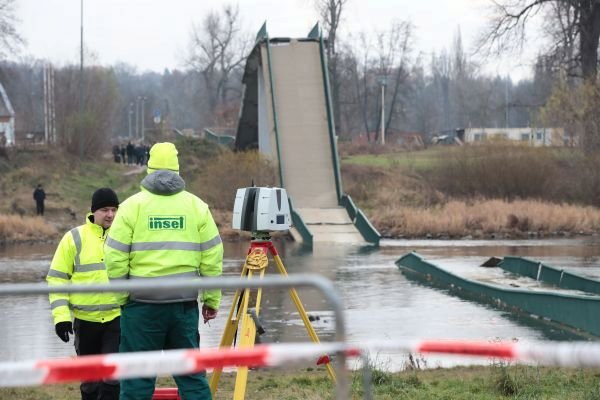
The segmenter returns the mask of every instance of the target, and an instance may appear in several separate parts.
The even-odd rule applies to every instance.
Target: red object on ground
[[[316,363],[316,365],[321,365],[328,364],[330,363],[330,359],[329,355],[324,355],[320,357],[319,357]]]
[[[178,389],[176,388],[156,388],[154,394],[152,398],[152,400],[181,400],[181,398],[178,394]]]

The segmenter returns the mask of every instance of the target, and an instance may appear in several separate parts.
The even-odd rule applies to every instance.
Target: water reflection
[[[600,277],[600,240],[596,238],[577,239],[520,241],[384,241],[379,249],[334,245],[318,247],[311,253],[294,243],[275,241],[288,273],[317,273],[332,280],[344,299],[349,342],[360,343],[366,340],[405,338],[431,338],[495,340],[575,339],[558,329],[516,317],[480,304],[467,301],[407,279],[394,264],[401,255],[414,250],[439,264],[458,269],[480,264],[490,256],[517,255],[540,259],[555,267],[568,268],[589,276]],[[55,336],[47,296],[0,297],[0,360],[21,360],[74,355],[72,344],[64,344]],[[300,318],[286,290],[264,290],[260,317],[267,332],[260,338],[263,343],[294,342],[310,340]],[[0,247],[0,282],[42,282],[48,268],[54,245]],[[320,338],[325,341],[333,339],[335,327],[331,309],[319,292],[313,289],[302,288],[297,291],[308,313],[318,319],[313,324]],[[200,326],[202,347],[218,346],[233,295],[233,291],[225,291],[219,316],[209,324]],[[248,241],[225,243],[224,275],[239,276],[248,248]],[[427,364],[432,367],[460,364],[489,363],[488,359],[426,356]],[[380,367],[395,370],[406,364],[406,354],[382,353],[375,356]],[[274,261],[270,261],[268,273],[278,274]]]

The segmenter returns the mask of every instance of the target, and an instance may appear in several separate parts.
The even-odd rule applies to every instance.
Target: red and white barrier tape
[[[390,351],[429,354],[451,354],[499,358],[519,362],[536,362],[542,365],[581,367],[600,367],[600,343],[585,342],[494,343],[469,341],[407,340],[405,341],[373,342],[360,345],[333,343],[314,344],[310,343],[260,345],[250,348],[211,349],[193,350],[178,350],[86,356],[62,359],[0,363],[0,387],[30,386],[77,381],[112,379],[121,379],[167,375],[180,375],[208,369],[243,366],[257,367],[262,366],[280,366],[299,361],[315,360],[324,354],[332,354],[343,350],[350,358],[369,352]]]

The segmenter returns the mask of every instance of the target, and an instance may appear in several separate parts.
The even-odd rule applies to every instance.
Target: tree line
[[[539,0],[497,1],[493,3],[494,16],[480,40],[476,59],[463,45],[460,28],[456,28],[451,48],[436,54],[424,53],[415,48],[416,31],[410,20],[398,20],[376,31],[340,35],[344,12],[350,0],[312,0],[320,16],[323,34],[326,39],[336,130],[341,140],[349,140],[359,135],[366,135],[370,141],[378,141],[380,133],[412,132],[428,135],[469,127],[561,126],[578,134],[588,150],[600,146],[595,110],[600,103],[600,89],[596,83],[598,38],[600,34],[600,5],[594,0]],[[111,138],[135,136],[142,125],[148,131],[159,129],[154,117],[160,114],[160,129],[168,128],[201,130],[206,127],[235,128],[243,91],[242,78],[245,60],[254,44],[253,35],[242,30],[243,22],[237,6],[229,4],[211,12],[191,26],[185,65],[180,68],[161,72],[140,72],[132,65],[94,66],[93,54],[86,54],[87,65],[81,77],[77,65],[55,67],[55,94],[56,126],[59,144],[76,153],[81,130],[85,131],[84,153],[91,155],[108,146]],[[16,132],[43,132],[43,62],[32,58],[17,62],[0,62],[0,78],[17,113]],[[514,82],[507,76],[492,76],[482,71],[481,54],[498,55],[512,45],[526,46],[526,30],[535,14],[543,14],[548,47],[540,50],[530,79]],[[4,52],[22,44],[14,21],[1,16],[14,29],[2,32]],[[78,98],[79,80],[83,78],[84,97],[81,109]],[[140,101],[145,112],[141,122]],[[9,5],[16,0],[0,0]],[[381,119],[383,104],[385,120]]]

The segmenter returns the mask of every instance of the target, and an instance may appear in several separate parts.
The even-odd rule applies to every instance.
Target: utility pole
[[[385,100],[384,102],[385,96],[385,83],[382,83],[381,88],[381,144],[385,146]]]
[[[83,43],[83,0],[80,0],[80,71],[79,94],[79,118],[80,122],[79,127],[80,130],[79,135],[79,157],[83,159],[84,149],[83,114],[84,110],[83,101],[84,96],[83,93],[83,65],[84,57],[83,50],[84,52]]]
[[[44,65],[43,70],[44,96],[44,122],[45,140],[47,145],[55,143],[56,139],[55,126],[54,88],[54,73],[52,65],[48,63]]]
[[[379,78],[379,82],[381,87],[381,110],[380,133],[380,143],[385,146],[385,96],[386,76],[382,74]]]
[[[509,125],[509,86],[508,88],[509,80],[509,76],[507,75],[505,79],[506,79],[505,88],[505,127],[508,131]],[[508,136],[508,132],[507,130],[507,134]]]

